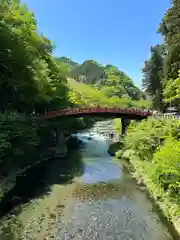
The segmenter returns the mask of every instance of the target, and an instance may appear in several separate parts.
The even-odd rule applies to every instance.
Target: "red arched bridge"
[[[56,145],[56,149],[54,157],[55,156],[59,156],[63,155],[63,153],[67,151],[67,149],[64,138],[64,135],[61,129],[61,124],[58,123],[58,120],[64,117],[83,117],[87,116],[104,117],[114,117],[121,118],[122,130],[122,134],[125,134],[127,126],[129,125],[131,119],[138,120],[140,120],[148,117],[153,115],[152,112],[145,110],[141,110],[130,108],[116,108],[98,107],[95,107],[91,108],[74,108],[62,109],[57,111],[49,112],[45,113],[45,118],[51,120],[51,119],[56,121],[57,118],[57,123],[55,123],[53,133],[55,137]]]
[[[45,117],[49,119],[53,118],[62,117],[77,117],[92,116],[117,117],[129,119],[141,119],[146,118],[153,115],[153,114],[151,111],[147,110],[139,110],[132,108],[115,108],[99,107],[96,107],[92,108],[74,108],[62,109],[57,111],[47,112],[45,115]]]

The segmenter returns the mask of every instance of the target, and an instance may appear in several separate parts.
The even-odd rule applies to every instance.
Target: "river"
[[[79,239],[89,240],[172,240],[172,228],[161,215],[150,199],[144,187],[138,186],[127,169],[124,162],[110,156],[107,152],[109,141],[104,134],[105,131],[111,129],[111,122],[97,122],[92,129],[85,132],[76,134],[83,143],[79,151],[71,155],[71,161],[73,156],[77,158],[76,162],[79,163],[76,173],[79,177],[75,180],[75,187],[66,204],[63,209],[63,213],[57,217],[49,236],[41,239],[70,240],[81,240]],[[42,170],[46,172],[45,177],[39,176],[39,180],[42,184],[42,179],[46,179],[46,185],[58,184],[58,183],[51,180],[60,175],[56,173],[57,165],[61,163],[51,163],[51,168],[47,165]],[[40,239],[35,237],[31,238],[24,235],[24,239]],[[52,179],[52,174],[56,175]],[[36,189],[36,199],[38,191]],[[27,194],[27,187],[26,192],[23,196]],[[49,178],[51,182],[49,183]]]

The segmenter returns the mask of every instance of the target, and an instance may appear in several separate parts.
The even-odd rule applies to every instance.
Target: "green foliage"
[[[180,21],[179,17],[180,7],[180,0],[173,0],[171,7],[167,11],[164,16],[159,27],[158,31],[164,38],[164,44],[160,46],[158,45],[152,48],[151,49],[151,56],[149,60],[145,62],[145,66],[143,69],[144,77],[143,82],[146,89],[147,93],[149,93],[153,101],[153,106],[159,110],[163,110],[163,106],[162,102],[164,102],[166,108],[170,102],[174,106],[180,111],[180,87],[179,80],[180,58]]]
[[[12,112],[7,112],[4,114],[0,114],[0,174],[6,174],[14,168],[15,169],[25,166],[35,161],[32,153],[37,151],[37,146],[39,146],[40,141],[40,137],[38,131],[38,126],[36,122],[29,118],[24,115],[18,113]]]
[[[65,57],[58,57],[60,58],[56,58],[57,63],[61,64],[65,64],[67,66],[68,70],[68,73],[70,70],[70,72],[74,69],[79,66],[79,64],[73,61],[72,60],[72,59]]]
[[[160,26],[159,31],[162,35],[164,38],[165,43],[166,47],[166,55],[164,61],[164,94],[165,102],[172,102],[179,110],[180,106],[180,101],[179,94],[180,90],[179,79],[179,75],[180,53],[180,33],[179,35],[180,27],[179,13],[180,7],[180,0],[174,0],[172,3],[172,7],[168,9],[162,21]]]
[[[42,113],[46,108],[51,109],[55,100],[55,105],[59,94],[61,94],[60,100],[63,102],[67,102],[66,80],[63,74],[62,68],[56,63],[52,56],[53,45],[47,38],[39,34],[37,28],[37,23],[33,13],[29,11],[26,6],[16,3],[16,1],[4,1],[0,7],[1,12],[0,17],[0,51],[1,55],[0,68],[0,77],[1,81],[0,88],[0,109],[15,109],[20,112],[24,112],[29,113],[35,110]]]
[[[163,110],[163,103],[162,88],[163,68],[164,52],[164,48],[162,45],[158,45],[154,47],[151,47],[151,55],[149,60],[147,61],[145,61],[145,65],[143,69],[142,68],[143,76],[143,85],[147,94],[148,94],[152,97],[153,107],[158,110],[161,111]]]
[[[176,195],[176,197],[178,197],[180,192],[180,166],[179,162],[180,158],[180,141],[177,140],[171,137],[169,137],[165,142],[163,146],[154,154],[153,162],[153,173],[152,178],[156,183],[160,184],[160,186],[172,196]]]
[[[180,1],[178,0],[173,0],[172,5],[167,11],[160,25],[159,30],[163,37],[166,45],[166,51],[167,53],[165,58],[164,67],[165,75],[165,79],[173,78],[174,79],[178,77],[179,64],[180,60],[180,44],[179,39],[180,41],[180,36],[179,31],[180,33],[180,27],[179,23],[180,23],[179,17],[180,5]]]
[[[99,65],[96,61],[92,60],[87,60],[81,65],[80,65],[76,68],[71,71],[71,76],[75,78],[77,80],[81,81],[81,76],[84,76],[85,78],[85,80],[83,82],[90,84],[92,84],[96,83],[97,80],[104,77],[105,75],[103,68],[104,67]]]
[[[129,127],[126,135],[124,141],[124,147],[125,151],[123,155],[126,155],[136,170],[146,181],[148,186],[152,192],[155,196],[164,197],[170,199],[167,201],[172,201],[177,203],[179,201],[180,185],[180,167],[179,163],[180,155],[180,122],[177,120],[161,120],[149,119],[137,124],[133,124]],[[169,215],[173,215],[172,213]]]
[[[121,119],[117,118],[115,119],[113,119],[113,127],[116,132],[118,132],[118,134],[121,134],[122,130],[122,124]]]
[[[122,98],[122,97],[131,99],[136,100],[138,100],[143,97],[143,95],[141,91],[135,86],[130,78],[124,73],[114,66],[112,65],[108,65],[104,66],[92,60],[87,60],[82,64],[75,67],[70,71],[70,76],[71,76],[78,81],[88,84],[92,84],[96,86],[97,88],[102,90],[107,97],[117,96],[118,97]]]
[[[179,106],[180,104],[180,69],[178,72],[179,74],[177,78],[175,79],[170,79],[168,80],[168,84],[166,84],[164,91],[165,102],[170,103],[168,102],[173,102]]]
[[[137,157],[138,156],[141,160],[145,160],[152,161],[153,155],[156,151],[159,145],[164,144],[163,143],[166,138],[171,135],[174,137],[179,138],[180,122],[176,120],[172,120],[148,119],[149,120],[144,120],[137,124],[133,123],[128,127],[127,133],[125,137],[125,149],[130,149],[134,151]]]
[[[39,33],[36,20],[33,12],[29,11],[27,7],[23,5],[17,0],[5,0],[0,2],[0,52],[1,56],[0,65],[0,151],[0,175],[5,175],[20,168],[24,168],[37,162],[36,154],[37,156],[41,148],[46,145],[46,141],[49,136],[48,128],[45,122],[41,122],[35,118],[26,117],[33,115],[30,113],[42,113],[62,108],[69,106],[68,91],[66,76],[68,73],[67,65],[57,62],[52,55],[52,52],[54,47],[51,41]]]
[[[115,156],[120,159],[122,158],[123,154],[123,150],[118,150],[117,152],[116,150]]]
[[[69,99],[71,103],[77,106],[87,106],[91,107],[95,106],[97,107],[98,105],[104,107],[120,107],[124,108],[133,107],[145,108],[150,107],[150,102],[146,101],[147,100],[134,101],[128,98],[120,98],[116,96],[111,97],[107,97],[104,92],[104,91],[97,89],[92,86],[82,83],[80,83],[74,80],[69,78],[68,80],[68,84],[70,89],[69,94]]]
[[[172,222],[176,225],[178,222],[180,211],[179,205],[180,187],[180,167],[179,163],[180,157],[180,120],[157,120],[149,119],[136,124],[135,123],[131,124],[127,131],[127,135],[125,136],[124,149],[125,150],[121,158],[125,158],[129,160],[133,167],[135,177],[142,182],[146,184],[149,191],[160,207],[163,211],[164,215]]]
[[[120,157],[129,161],[131,158],[131,157],[135,155],[135,152],[131,149],[129,149],[125,151],[124,150],[122,156]]]

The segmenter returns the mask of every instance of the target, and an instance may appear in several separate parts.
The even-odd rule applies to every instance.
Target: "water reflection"
[[[57,184],[64,184],[71,183],[74,177],[82,175],[84,171],[84,165],[82,160],[81,153],[77,151],[72,151],[67,158],[61,159],[56,159],[43,162],[29,169],[21,176],[17,177],[16,183],[15,187],[4,196],[0,203],[0,218],[4,216],[21,204],[21,208],[16,208],[16,214],[22,210],[22,204],[27,203],[33,199],[41,197],[50,193],[52,185]]]
[[[105,182],[114,180],[119,178],[120,175],[122,171],[121,170],[118,165],[112,165],[112,161],[109,161],[111,160],[105,162],[100,159],[99,158],[99,162],[97,158],[96,159],[97,162],[93,163],[86,163],[85,170],[82,179],[84,183],[88,183],[90,184],[98,182]]]

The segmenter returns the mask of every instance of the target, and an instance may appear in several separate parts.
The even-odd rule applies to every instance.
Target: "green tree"
[[[52,51],[54,47],[51,41],[38,33],[36,20],[32,12],[28,11],[27,7],[18,3],[18,1],[4,1],[0,6],[0,51],[1,55],[0,66],[0,77],[1,81],[0,88],[0,109],[14,109],[19,111],[28,113],[34,111],[34,110],[42,112],[47,108],[53,108],[53,101],[57,106],[57,95],[61,96],[58,100],[62,102],[59,107],[63,105],[67,102],[67,86],[65,76],[65,68],[56,63],[55,59],[52,56]]]
[[[82,64],[71,67],[70,75],[78,81],[93,85],[98,89],[102,89],[103,87],[104,92],[108,97],[112,96],[116,96],[120,97],[127,96],[128,98],[132,98],[134,100],[139,100],[142,96],[140,89],[136,87],[133,83],[133,82],[125,73],[121,71],[116,67],[112,65],[108,65],[104,66],[95,61],[91,60],[87,60],[89,61],[86,61]],[[66,60],[66,63],[69,67],[69,62]]]
[[[166,53],[164,61],[164,82],[163,80],[165,90],[164,91],[164,95],[166,103],[171,102],[175,104],[175,105],[179,107],[179,105],[180,101],[178,100],[179,96],[178,92],[180,92],[180,85],[178,84],[180,64],[180,0],[173,0],[172,3],[172,7],[168,9],[161,23],[159,28],[159,32],[161,33],[164,38],[165,45],[166,49]]]
[[[178,106],[180,106],[180,69],[179,72],[179,76],[175,79],[170,79],[168,80],[168,84],[166,86],[164,90],[164,93],[165,101],[169,103],[169,102],[173,102],[174,103]]]
[[[164,49],[165,48],[161,45],[157,45],[153,47],[151,47],[151,52],[150,59],[147,61],[145,61],[145,65],[143,69],[142,68],[143,76],[143,87],[144,87],[147,94],[151,96],[153,104],[153,107],[159,110],[163,110],[163,98],[162,91],[163,85],[162,87],[163,71]]]
[[[166,49],[166,54],[164,64],[165,79],[173,78],[174,79],[178,77],[178,73],[180,60],[180,0],[173,0],[172,3],[172,7],[168,9],[160,25],[158,32],[160,32],[164,38],[165,45]]]

